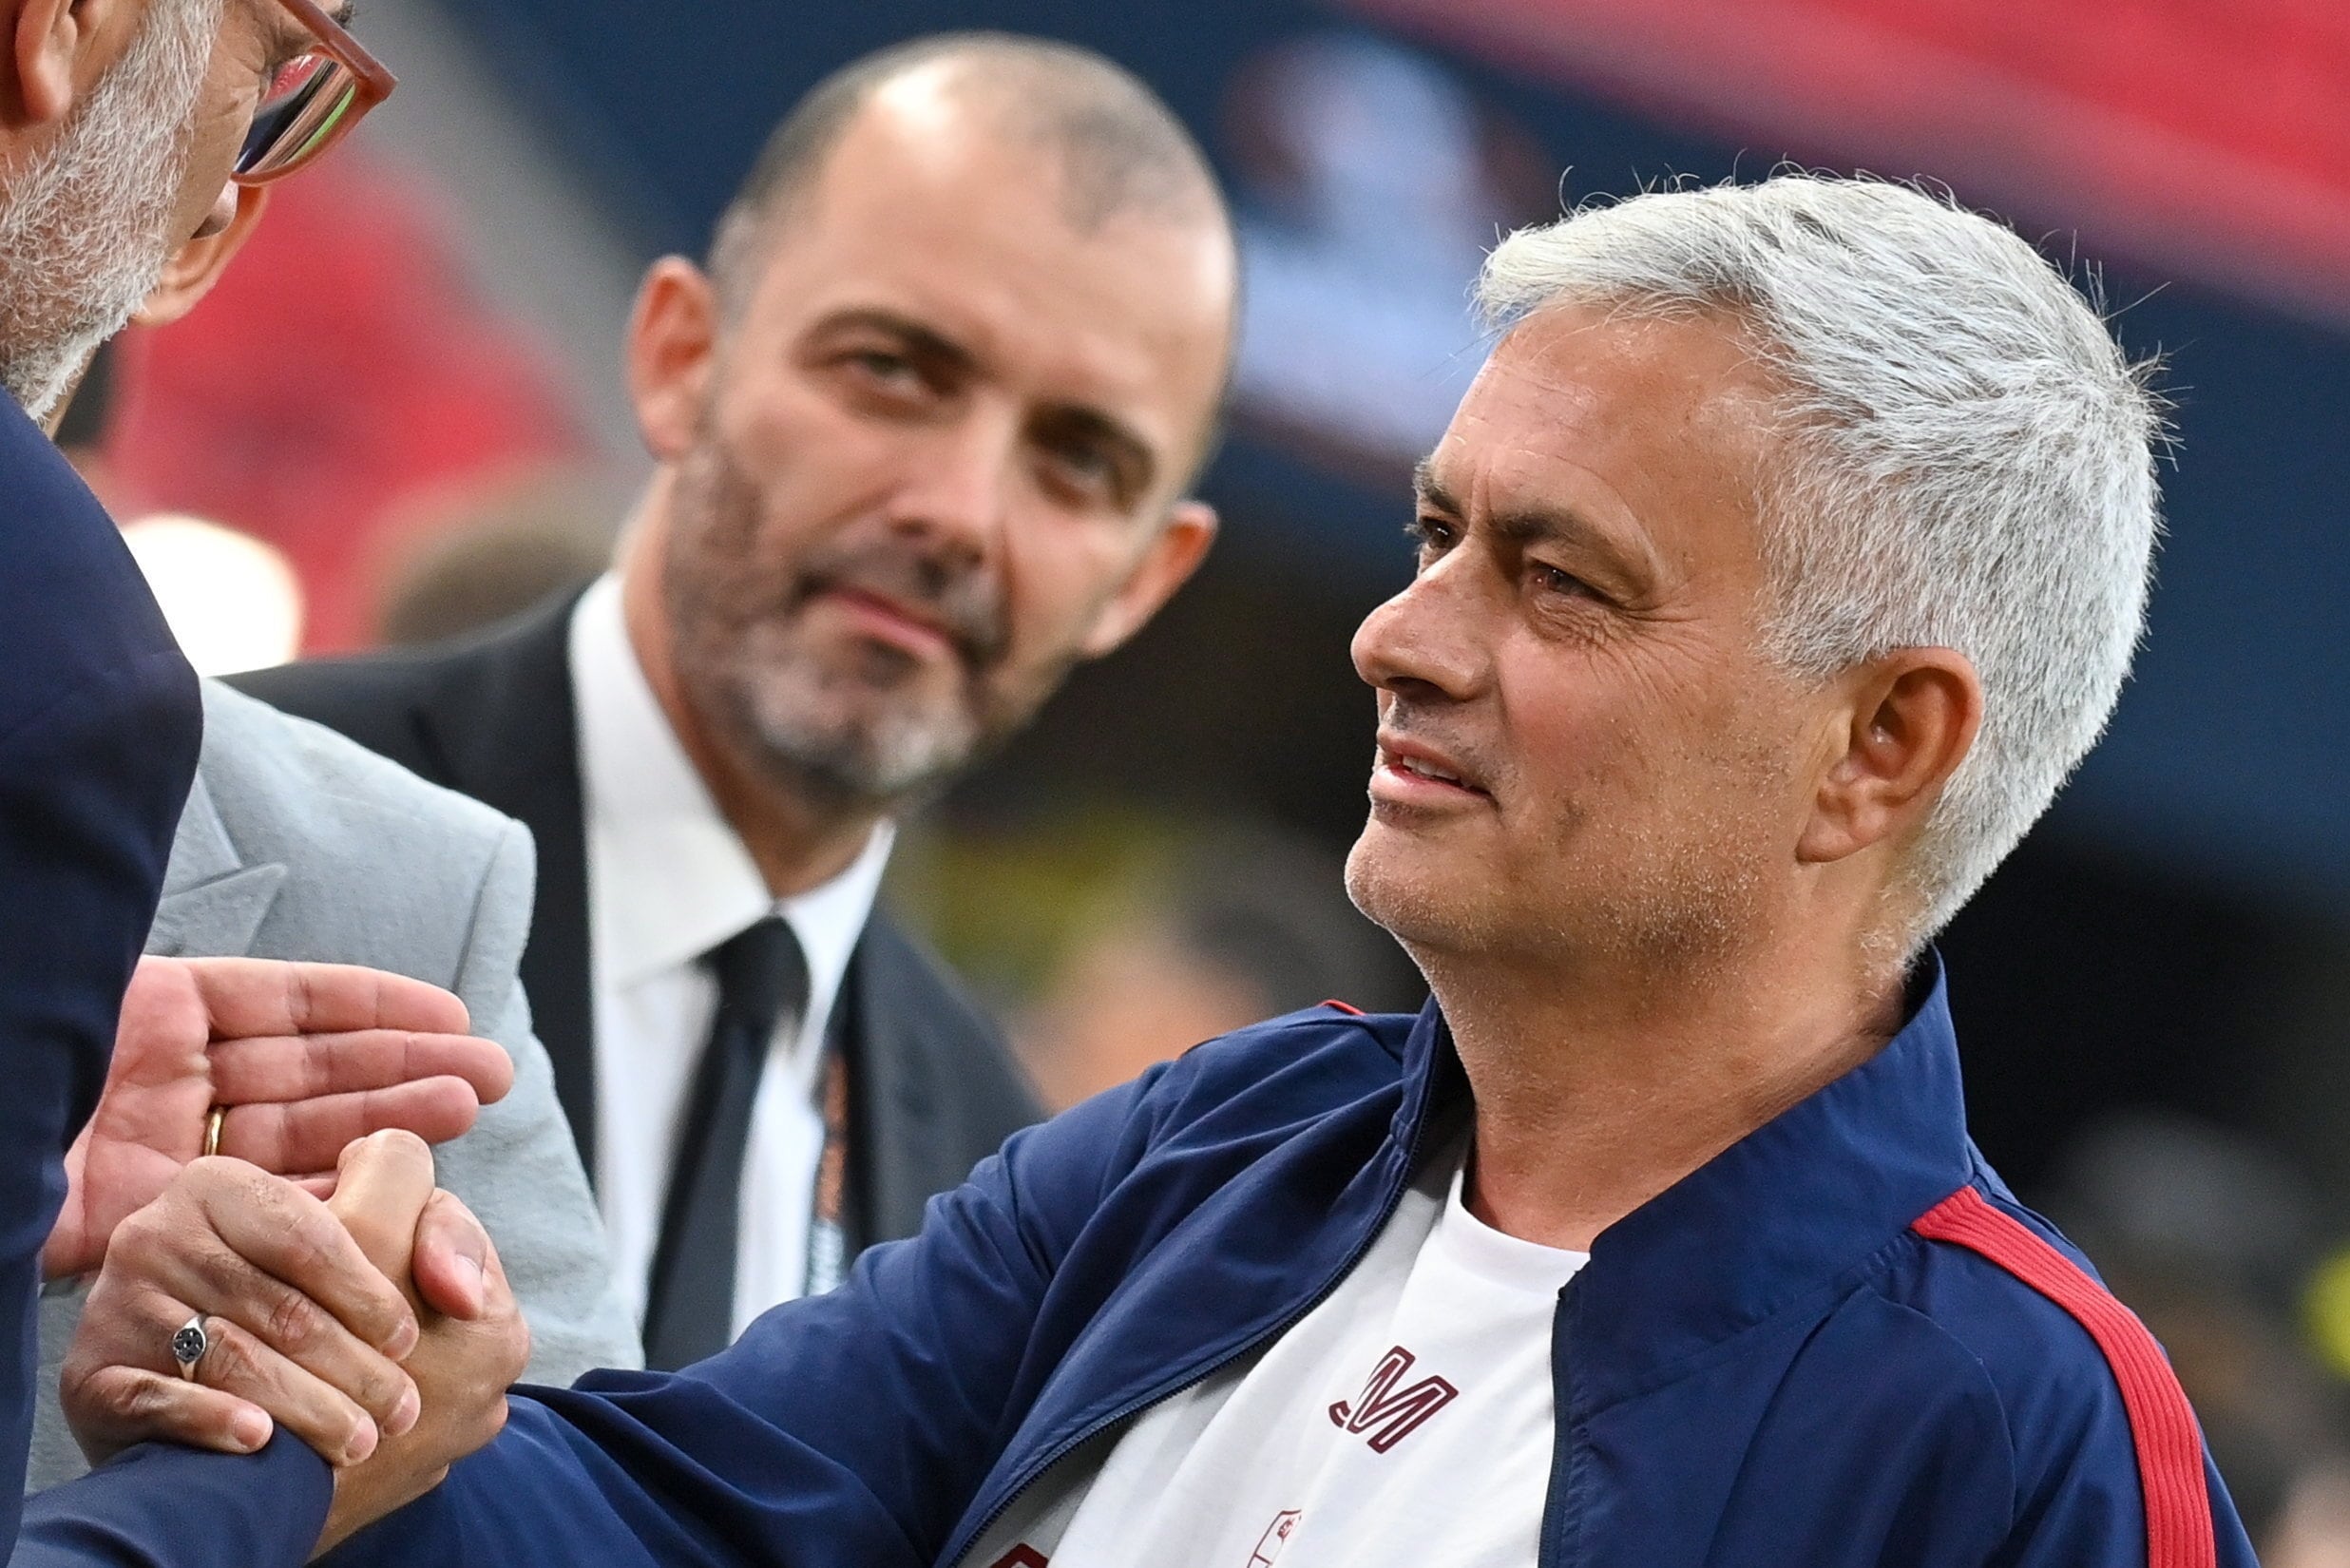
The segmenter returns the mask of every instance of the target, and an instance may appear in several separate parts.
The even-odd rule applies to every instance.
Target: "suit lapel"
[[[592,1181],[595,1170],[596,1107],[585,832],[568,638],[575,593],[531,615],[457,663],[420,703],[418,726],[448,784],[525,823],[536,840],[538,862],[534,920],[520,969],[537,1032],[552,1060],[557,1092]]]
[[[918,1232],[927,1197],[959,1183],[966,1172],[957,1163],[961,1140],[943,1136],[938,1090],[943,1087],[939,1046],[919,1011],[908,1005],[909,981],[914,998],[927,994],[927,977],[906,973],[914,959],[882,916],[869,923],[852,958],[841,1005],[835,1011],[835,1033],[849,1062],[852,1118],[851,1148],[856,1177],[854,1247]]]
[[[162,956],[237,957],[248,954],[288,872],[282,864],[243,865],[200,773],[177,830],[163,891],[146,946],[147,953]]]

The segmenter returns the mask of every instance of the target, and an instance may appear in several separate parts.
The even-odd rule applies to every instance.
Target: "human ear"
[[[647,273],[636,300],[627,335],[626,370],[640,433],[652,457],[666,464],[691,450],[701,424],[716,366],[720,308],[711,279],[694,263],[674,255],[658,260]]]
[[[7,25],[9,77],[0,84],[0,128],[18,130],[60,123],[66,119],[76,100],[75,65],[77,55],[88,48],[95,26],[85,12],[92,8],[67,0],[0,0],[0,17]]]
[[[1102,608],[1079,647],[1081,658],[1099,659],[1128,641],[1173,596],[1201,564],[1217,533],[1218,522],[1213,507],[1195,500],[1177,502],[1152,539],[1147,549],[1121,587]]]
[[[227,185],[216,213],[226,213],[226,222],[214,222],[174,253],[155,289],[146,296],[134,319],[143,326],[160,326],[182,318],[207,295],[257,228],[268,206],[269,195],[265,188]]]
[[[1837,861],[1879,844],[1904,842],[1912,836],[1969,752],[1979,730],[1985,705],[1980,681],[1970,660],[1953,649],[1901,649],[1857,671],[1836,739],[1841,748],[1819,782],[1811,816],[1796,846],[1799,861],[1816,864]]]

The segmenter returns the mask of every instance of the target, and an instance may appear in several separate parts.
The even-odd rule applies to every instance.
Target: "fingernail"
[[[412,1315],[402,1319],[395,1328],[394,1331],[382,1348],[384,1355],[396,1362],[403,1362],[416,1348],[420,1338],[420,1327]]]
[[[415,1426],[422,1411],[419,1390],[411,1385],[405,1392],[385,1426],[386,1435],[392,1437],[404,1435]]]
[[[345,1464],[355,1464],[363,1462],[374,1452],[379,1443],[379,1433],[372,1421],[360,1425],[346,1446],[344,1461]]]
[[[240,1452],[253,1453],[266,1445],[273,1430],[272,1424],[266,1413],[255,1408],[248,1407],[239,1411],[231,1418],[229,1438]]]
[[[460,1255],[457,1260],[462,1265],[464,1285],[470,1310],[469,1316],[479,1316],[486,1301],[487,1286],[486,1272],[482,1260],[468,1255]]]

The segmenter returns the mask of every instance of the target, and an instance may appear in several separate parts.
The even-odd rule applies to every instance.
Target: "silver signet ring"
[[[172,1335],[170,1349],[181,1377],[193,1382],[197,1377],[197,1366],[209,1348],[209,1339],[203,1327],[202,1314],[192,1318]]]

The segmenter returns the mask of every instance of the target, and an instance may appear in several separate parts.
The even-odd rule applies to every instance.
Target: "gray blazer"
[[[356,964],[409,975],[451,989],[468,1004],[475,1031],[506,1045],[516,1066],[514,1088],[466,1135],[435,1151],[438,1179],[470,1207],[490,1232],[533,1333],[528,1381],[565,1385],[589,1367],[641,1365],[635,1326],[614,1288],[599,1215],[555,1093],[549,1060],[533,1031],[517,970],[533,907],[533,845],[522,824],[417,776],[318,725],[290,717],[216,682],[206,682],[204,738],[198,780],[180,825],[148,951],[162,955],[245,956]],[[83,1290],[61,1285],[44,1297],[41,1326],[43,1376],[29,1485],[36,1491],[86,1469],[57,1405],[58,1372],[79,1317]]]

